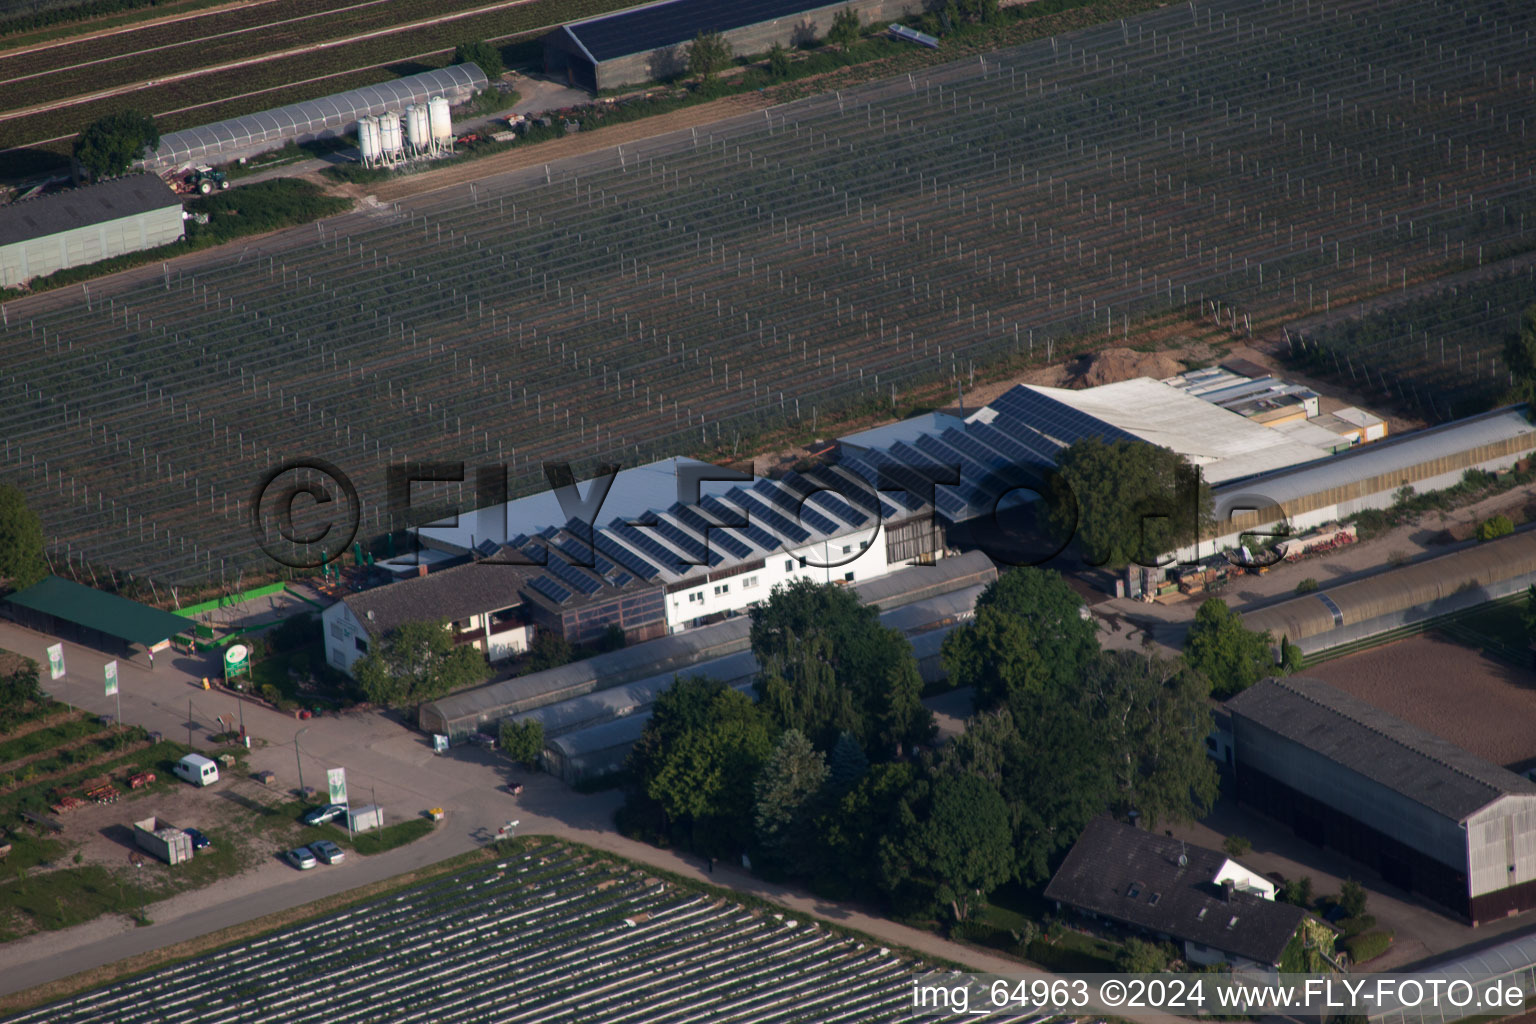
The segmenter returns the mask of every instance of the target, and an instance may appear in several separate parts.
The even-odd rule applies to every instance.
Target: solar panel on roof
[[[550,560],[549,571],[564,583],[580,593],[589,594],[597,592],[601,587],[599,581],[572,565],[557,558]]]
[[[622,587],[631,582],[635,578],[628,573],[624,572],[620,572],[612,577],[610,581],[614,587]]]
[[[673,505],[668,513],[680,522],[688,526],[704,537],[712,547],[717,546],[734,558],[749,558],[753,550],[732,534],[732,528],[710,522],[694,508],[680,504]]]
[[[624,520],[616,519],[609,527],[614,535],[643,553],[655,563],[674,572],[683,570],[690,565],[686,558],[662,544],[654,538],[637,529]]]
[[[594,60],[601,62],[624,56],[668,48],[691,41],[701,32],[729,30],[802,14],[808,9],[803,0],[734,0],[726,5],[714,0],[670,0],[567,25],[567,30],[578,39]]]
[[[765,530],[749,516],[745,516],[748,526],[737,528],[740,535],[744,536],[759,548],[767,552],[775,552],[780,550],[786,545],[784,541]],[[720,500],[712,496],[705,496],[700,503],[701,507],[723,521],[738,521],[744,518],[744,514],[723,504]]]
[[[1029,388],[1017,387],[1002,395],[992,406],[1001,419],[1013,420],[1037,430],[1068,445],[1087,437],[1099,437],[1109,440],[1140,440],[1130,433]]]
[[[760,479],[753,486],[752,491],[761,496],[782,512],[793,521],[797,518],[800,524],[807,524],[812,528],[823,534],[832,534],[839,531],[838,525],[824,515],[800,500],[800,496],[790,493],[785,489],[766,479]]]
[[[906,471],[907,477],[903,480],[903,467],[891,459],[881,458],[877,460],[871,459],[865,462],[872,485],[882,496],[910,511],[916,511],[924,506],[925,500],[920,496],[926,492],[926,486],[917,475]],[[895,515],[894,511],[887,511],[886,515]],[[908,491],[907,486],[917,489]]]
[[[754,500],[753,493],[737,486],[727,493],[727,498],[747,512],[750,520],[759,521],[777,535],[800,544],[811,537],[810,533],[781,514],[762,499]]]
[[[977,422],[967,425],[966,435],[996,450],[1013,459],[1015,464],[1045,466],[1054,464],[1054,459],[1038,451],[989,424]]]
[[[593,568],[602,575],[607,576],[614,568],[611,563],[600,555],[588,544],[574,537],[563,537],[556,544],[557,549],[564,555],[569,563],[573,565]]]
[[[676,524],[665,519],[658,519],[653,528],[660,536],[689,554],[695,559],[712,566],[720,565],[724,556],[712,546],[691,536],[679,528]]]
[[[654,579],[660,575],[660,570],[645,559],[621,544],[604,530],[595,535],[595,542],[598,549],[641,579]]]
[[[841,479],[829,480],[823,477],[814,477],[791,472],[779,480],[780,484],[805,502],[815,506],[829,515],[855,527],[861,526],[868,521],[869,516],[851,503],[835,486],[843,484]]]
[[[547,576],[539,576],[531,581],[530,587],[555,602],[562,604],[569,600],[572,596],[571,592]]]

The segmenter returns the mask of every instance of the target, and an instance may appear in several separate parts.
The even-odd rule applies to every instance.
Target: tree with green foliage
[[[1083,679],[1082,688],[1099,746],[1107,760],[1112,786],[1111,810],[1119,817],[1134,809],[1149,826],[1165,820],[1187,822],[1204,817],[1213,805],[1219,790],[1216,768],[1205,752],[1205,740],[1214,728],[1206,681],[1181,662],[1147,657],[1131,651],[1105,652]]]
[[[624,648],[628,642],[624,629],[616,624],[609,624],[593,645],[599,653],[610,653]]]
[[[504,63],[499,49],[487,42],[481,41],[464,42],[457,45],[454,52],[452,63],[456,65],[472,63],[478,65],[488,79],[494,80],[500,77],[505,71]]]
[[[827,783],[831,790],[839,796],[852,788],[869,768],[869,761],[858,741],[852,734],[845,731],[840,733],[828,759],[829,773]]]
[[[1512,377],[1513,383],[1509,397],[1509,401],[1528,403],[1527,417],[1536,418],[1536,304],[1532,304],[1523,311],[1517,331],[1506,338],[1503,355],[1507,370]]]
[[[639,798],[652,801],[663,817],[663,827],[670,833],[682,828],[681,836],[700,852],[723,854],[745,850],[753,837],[754,786],[775,745],[772,725],[760,707],[748,696],[716,680],[696,676],[678,679],[658,698],[650,720],[627,761]]]
[[[1230,857],[1236,858],[1244,856],[1252,851],[1252,842],[1245,837],[1237,834],[1231,834],[1224,839],[1222,846],[1224,852]]]
[[[431,700],[455,690],[483,682],[491,673],[482,654],[473,645],[457,645],[446,622],[411,622],[399,626],[374,643],[373,649],[355,664],[353,673],[368,701],[391,707],[403,707]]]
[[[768,70],[774,78],[783,79],[789,75],[791,67],[789,52],[782,44],[776,41],[768,54]]]
[[[1121,952],[1117,955],[1115,965],[1116,971],[1133,974],[1153,974],[1166,971],[1171,958],[1167,947],[1157,943],[1150,942],[1131,936],[1124,943]]]
[[[1536,584],[1528,588],[1525,601],[1522,607],[1522,623],[1527,637],[1531,642],[1536,643]]]
[[[1098,654],[1097,628],[1093,621],[1082,617],[1083,602],[1058,573],[1030,566],[1007,571],[988,586],[976,601],[976,620],[952,632],[942,645],[941,658],[952,686],[974,688],[973,704],[979,711],[1004,705],[1016,690],[1069,685]]]
[[[1047,488],[1049,522],[1062,539],[1075,539],[1090,563],[1117,570],[1131,564],[1152,565],[1171,552],[1194,541],[1211,523],[1212,497],[1208,486],[1184,457],[1168,449],[1138,441],[1119,440],[1107,443],[1095,436],[1077,441],[1058,455],[1058,472],[1050,478]]]
[[[719,72],[730,66],[733,59],[733,54],[730,44],[720,32],[700,31],[689,46],[687,57],[688,70],[690,74],[703,80],[710,80]]]
[[[901,904],[914,907],[914,901],[948,906],[955,922],[966,920],[978,899],[982,901],[1015,872],[1007,805],[992,782],[973,774],[945,775],[913,788],[899,804],[895,826],[880,843],[880,863],[885,886]]]
[[[127,172],[134,163],[158,147],[160,135],[152,117],[135,109],[126,109],[102,117],[85,128],[74,141],[73,155],[79,165],[93,180],[118,176]]]
[[[751,644],[761,669],[756,689],[769,716],[780,729],[799,729],[820,749],[829,749],[842,731],[850,732],[874,759],[894,757],[913,744],[929,742],[936,731],[932,714],[921,703],[922,684],[910,644],[900,632],[881,626],[876,609],[862,604],[848,589],[802,579],[774,589],[768,601],[751,610]]]
[[[1362,885],[1353,879],[1346,879],[1342,884],[1338,899],[1338,903],[1347,918],[1359,918],[1366,913],[1368,898],[1366,891]]]
[[[544,749],[544,733],[542,721],[534,719],[519,721],[508,719],[502,721],[499,732],[500,746],[506,756],[513,761],[531,769],[538,765]]]
[[[44,552],[44,536],[39,518],[30,508],[23,492],[13,485],[0,485],[0,583],[20,591],[43,580],[49,574]]]
[[[539,628],[530,644],[528,650],[527,672],[536,672],[567,665],[572,660],[574,653],[571,645],[561,634]]]
[[[755,834],[764,868],[798,874],[812,863],[814,835],[811,818],[814,800],[822,790],[829,773],[825,758],[799,730],[789,730],[781,736],[755,784]]]
[[[850,7],[846,7],[835,13],[826,37],[827,41],[846,52],[859,41],[862,31],[862,27],[858,14]]]
[[[815,815],[814,828],[820,854],[815,860],[816,869],[810,880],[813,890],[825,897],[839,899],[874,899],[882,895],[883,878],[879,869],[879,844],[892,830],[901,801],[917,783],[917,770],[913,761],[873,764],[848,791],[839,795],[829,790],[828,799],[822,802]]]
[[[1287,881],[1276,897],[1281,902],[1311,910],[1313,904],[1314,896],[1313,883],[1309,875],[1300,878]]]
[[[39,666],[33,659],[0,650],[0,733],[20,722],[30,705],[43,699],[40,683]]]
[[[1187,633],[1183,655],[1185,662],[1208,681],[1215,696],[1225,698],[1241,692],[1262,678],[1279,673],[1272,651],[1273,641],[1270,634],[1247,629],[1240,617],[1220,598],[1209,598],[1200,606]]]
[[[1479,542],[1485,542],[1509,535],[1514,532],[1514,524],[1509,518],[1501,514],[1497,514],[1479,524],[1477,531],[1477,538]]]

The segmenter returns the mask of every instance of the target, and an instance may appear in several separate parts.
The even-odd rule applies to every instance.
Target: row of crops
[[[1087,331],[1120,341],[1136,315],[1171,308],[1218,311],[1224,320],[1328,311],[1337,298],[1392,288],[1529,243],[1536,219],[1526,120],[1536,132],[1536,53],[1526,43],[1536,6],[1488,5],[1471,14],[1452,4],[1230,0],[1146,16],[860,91],[812,100],[564,164],[379,206],[138,282],[13,304],[0,328],[0,469],[33,496],[60,561],[113,566],[165,582],[233,578],[236,572],[270,566],[250,535],[252,490],[273,466],[315,456],[341,467],[358,487],[364,536],[400,525],[387,508],[386,467],[410,459],[507,465],[513,494],[544,487],[544,461],[637,463],[787,425],[812,431],[831,407],[890,398],[917,380],[966,379],[972,363],[1006,355],[1049,358],[1058,340]],[[448,499],[473,504],[474,469]]]
[[[499,864],[476,867],[278,933],[14,1017],[6,1024],[133,1024],[364,1022],[402,1020],[528,1022],[751,1022],[755,1024],[888,1022],[909,1014],[915,963],[816,927],[686,892],[631,870],[555,848],[512,856]]]
[[[0,150],[69,136],[106,114],[129,108],[154,113],[162,133],[209,122],[211,102],[394,63],[450,50],[465,39],[493,39],[532,31],[629,5],[628,0],[531,0],[505,8],[281,58],[274,58],[231,70],[219,71],[0,121]],[[165,73],[254,57],[305,43],[307,33],[321,31],[314,21],[304,21],[279,29],[251,32],[215,41],[204,40],[170,51],[157,51],[4,85],[6,106],[12,109],[50,103],[62,95],[78,95],[117,85],[154,80]],[[376,28],[434,14],[413,6],[408,13],[392,6],[378,11]],[[326,16],[332,20],[322,34],[353,35],[349,11]],[[454,4],[464,10],[492,6],[479,0]],[[322,89],[332,91],[356,86],[327,83]],[[246,104],[240,113],[267,108]],[[373,81],[394,77],[381,70]],[[312,86],[304,99],[318,94]]]
[[[1521,266],[1496,273],[1470,274],[1422,290],[1409,299],[1354,317],[1335,317],[1315,326],[1305,325],[1289,331],[1292,355],[1314,372],[1331,375],[1362,391],[1413,404],[1429,419],[1443,420],[1480,411],[1503,399],[1513,382],[1503,360],[1504,341],[1518,332],[1522,313],[1536,302],[1536,260],[1524,259]]]

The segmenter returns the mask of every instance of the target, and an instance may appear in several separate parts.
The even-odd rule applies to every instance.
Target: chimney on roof
[[[1234,880],[1230,879],[1222,880],[1223,899],[1225,902],[1231,903],[1235,885]]]
[[[416,575],[419,577],[425,577],[428,573],[428,566],[425,562],[417,565],[417,571]]]

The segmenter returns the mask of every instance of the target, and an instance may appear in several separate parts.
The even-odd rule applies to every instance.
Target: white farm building
[[[55,272],[175,242],[183,236],[182,200],[154,175],[138,174],[104,181],[97,184],[0,206],[0,288],[14,288]]]

